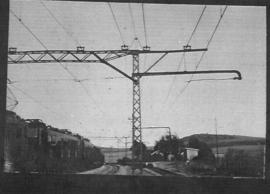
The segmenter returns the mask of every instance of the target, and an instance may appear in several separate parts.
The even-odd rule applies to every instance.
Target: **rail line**
[[[160,168],[156,167],[147,167],[147,169],[148,169],[155,172],[156,173],[160,174],[162,176],[180,176],[180,175],[174,172]]]

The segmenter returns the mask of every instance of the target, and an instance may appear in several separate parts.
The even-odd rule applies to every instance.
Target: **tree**
[[[174,135],[164,135],[166,136],[162,136],[160,140],[156,142],[155,147],[154,145],[154,150],[157,151],[157,150],[161,152],[164,156],[164,159],[166,159],[169,154],[177,155],[181,146],[181,144],[178,137]]]
[[[139,159],[139,158],[141,154],[141,150],[142,152],[142,159],[144,159],[146,155],[146,150],[147,150],[146,146],[143,142],[141,143],[140,143],[136,141],[134,141],[132,147],[131,146],[130,150],[133,150],[133,145],[134,147],[134,153],[135,159]]]
[[[222,164],[220,168],[221,172],[223,171],[223,173],[234,176],[261,176],[263,175],[264,155],[263,149],[257,151],[252,153],[250,150],[245,150],[235,149],[229,148],[225,154],[225,156],[222,162]]]
[[[204,142],[200,141],[195,137],[191,137],[188,142],[188,147],[192,148],[199,149],[199,151],[197,159],[211,162],[214,161],[215,158],[213,153],[212,152],[211,148]]]

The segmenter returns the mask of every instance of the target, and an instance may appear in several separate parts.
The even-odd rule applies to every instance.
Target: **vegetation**
[[[262,176],[263,174],[263,165],[264,155],[263,150],[262,150],[256,154],[256,156],[251,155],[248,151],[235,149],[228,149],[223,160],[221,165],[218,170],[221,174],[233,176]]]
[[[188,147],[192,148],[199,149],[198,155],[199,156],[195,159],[207,162],[213,162],[215,160],[214,153],[213,155],[211,148],[204,142],[200,141],[195,137],[193,137],[189,139],[188,143]]]
[[[165,160],[167,159],[169,154],[176,156],[176,159],[180,159],[180,153],[183,152],[185,147],[199,149],[198,157],[196,159],[198,160],[210,162],[214,161],[214,156],[210,147],[205,143],[201,141],[200,141],[195,137],[190,138],[186,144],[182,143],[184,142],[176,136],[172,135],[173,136],[167,135],[166,136],[162,136],[160,140],[156,142],[155,146],[154,147],[154,151],[158,151],[163,154],[163,159]]]
[[[135,140],[131,148],[129,149],[132,150],[134,149],[134,153],[135,159],[139,160],[141,158],[139,157],[143,157],[142,158],[144,161],[147,156],[147,150],[146,146],[143,142],[141,143],[140,143],[136,141]],[[141,156],[141,152],[142,152],[142,156]]]
[[[167,158],[169,154],[174,154],[172,155],[177,156],[182,146],[183,148],[183,144],[180,142],[178,137],[174,135],[165,135],[167,136],[162,136],[160,140],[156,142],[155,146],[154,147],[154,151],[160,151],[163,155],[164,158],[162,159],[167,159]]]

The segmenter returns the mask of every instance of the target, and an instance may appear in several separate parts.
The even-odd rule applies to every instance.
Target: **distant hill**
[[[228,146],[247,145],[264,145],[265,143],[265,138],[257,137],[246,136],[234,135],[218,135],[217,137],[219,146]],[[182,141],[186,144],[187,144],[189,139],[193,137],[195,137],[200,141],[204,142],[210,147],[215,147],[216,145],[216,135],[214,134],[194,134],[194,135],[183,137],[185,138],[181,138]]]
[[[118,148],[112,147],[114,148],[108,147],[99,147],[99,150],[100,148],[103,153],[110,152],[125,152],[126,149],[124,148]],[[128,150],[130,149],[129,147]]]
[[[221,147],[231,147],[236,146],[261,145],[265,145],[265,138],[259,137],[244,136],[236,135],[218,135],[218,146]],[[195,134],[193,135],[187,136],[180,139],[180,141],[184,142],[184,144],[187,144],[189,139],[193,137],[195,137],[200,141],[205,142],[209,147],[214,148],[216,147],[216,135],[214,134]],[[125,148],[117,148],[103,147],[99,147],[103,153],[116,152],[125,152]],[[149,150],[154,148],[152,147],[148,147]],[[130,148],[127,149],[130,151]]]

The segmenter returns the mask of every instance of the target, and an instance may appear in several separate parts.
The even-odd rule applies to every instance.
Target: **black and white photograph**
[[[8,34],[6,44],[0,45],[7,50],[1,58],[1,66],[7,71],[1,73],[1,81],[4,80],[5,108],[3,116],[4,126],[1,133],[2,174],[4,182],[3,193],[243,193],[265,193],[270,178],[269,157],[267,91],[267,32],[267,5],[223,3],[218,4],[203,2],[194,4],[162,1],[86,1],[10,0],[3,4],[3,10],[7,5]]]

